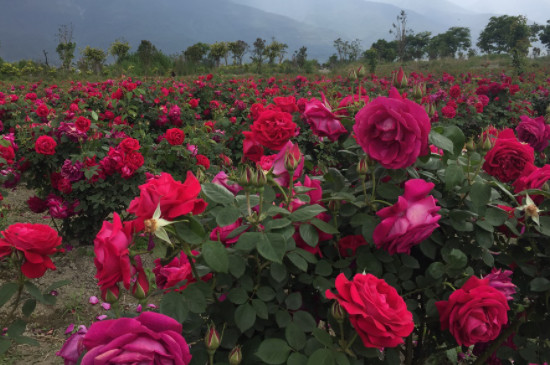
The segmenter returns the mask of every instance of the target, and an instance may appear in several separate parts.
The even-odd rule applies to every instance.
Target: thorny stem
[[[189,245],[187,242],[183,241],[183,248],[186,255],[190,264],[192,270],[193,276],[197,281],[200,281],[200,277],[198,274],[195,264],[194,260],[194,256],[193,256]]]
[[[19,305],[20,300],[22,295],[23,288],[25,283],[25,278],[22,272],[20,270],[18,281],[18,289],[16,297],[11,310],[6,319],[6,324],[2,327],[7,327],[11,321]]]

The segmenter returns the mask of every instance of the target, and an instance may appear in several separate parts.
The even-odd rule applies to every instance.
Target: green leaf
[[[285,304],[288,310],[298,310],[302,305],[302,298],[301,293],[297,292],[293,293],[292,293],[286,297],[285,302]]]
[[[411,256],[406,254],[402,254],[401,256],[401,260],[404,266],[408,268],[415,269],[421,268],[419,262],[415,258]]]
[[[297,325],[292,322],[285,328],[285,337],[288,343],[293,349],[298,351],[304,348],[306,341],[306,335],[304,331]]]
[[[246,261],[242,258],[240,256],[234,255],[230,255],[229,258],[229,271],[235,278],[239,278],[243,275],[246,270]]]
[[[443,134],[445,136],[451,140],[454,146],[453,155],[456,156],[460,156],[463,147],[466,141],[466,137],[462,131],[458,126],[454,125],[448,125],[444,127]]]
[[[503,225],[508,218],[508,212],[504,211],[503,209],[490,207],[486,210],[485,215],[485,220],[489,223],[494,226],[499,226]]]
[[[11,346],[11,342],[9,340],[5,340],[1,338],[0,339],[0,356],[7,352],[7,351],[10,347]]]
[[[448,255],[443,255],[444,258],[446,262],[448,262],[450,267],[454,269],[459,269],[465,267],[467,263],[467,257],[461,250],[453,248]]]
[[[187,304],[181,292],[170,292],[163,295],[161,299],[160,308],[161,313],[173,318],[182,324],[187,318],[189,311]]]
[[[350,365],[350,364],[349,360],[345,354],[340,352],[338,352],[334,353],[337,365]]]
[[[232,206],[227,206],[222,209],[217,213],[216,218],[216,223],[221,227],[233,224],[240,216],[240,211],[236,208]]]
[[[228,297],[229,301],[238,305],[239,305],[243,304],[247,302],[249,298],[248,294],[244,288],[240,287],[235,287],[237,288],[232,288],[227,294],[227,299]]]
[[[543,277],[538,277],[531,280],[530,285],[530,289],[531,291],[540,292],[544,292],[548,290],[550,290],[550,280],[547,279]]]
[[[36,307],[36,300],[34,299],[30,299],[26,300],[22,308],[22,312],[25,317],[29,317],[32,313]]]
[[[438,133],[433,130],[431,130],[429,134],[429,143],[430,143],[452,154],[454,154],[454,145],[452,141],[448,138],[443,135]]]
[[[259,254],[265,258],[273,262],[282,263],[282,260],[286,251],[286,243],[283,237],[277,234],[267,233],[269,234],[260,234],[259,239],[257,243],[257,249]]]
[[[288,258],[296,267],[302,271],[306,272],[308,267],[308,264],[306,260],[296,252],[289,252],[287,256]]]
[[[269,315],[267,305],[261,300],[257,299],[253,299],[251,302],[254,309],[256,313],[257,317],[264,319],[268,319]]]
[[[300,328],[306,332],[312,332],[316,327],[316,322],[314,318],[310,313],[303,311],[298,311],[294,313],[293,318],[293,322],[297,324]]]
[[[339,232],[337,228],[332,225],[317,218],[314,218],[309,222],[321,231],[330,234],[338,234]]]
[[[40,346],[40,343],[36,340],[30,337],[24,336],[19,336],[13,339],[18,344],[24,344],[34,346]]]
[[[98,119],[98,114],[94,111],[92,111],[91,114],[92,120],[96,121],[97,123]]]
[[[448,192],[457,186],[461,186],[464,179],[464,175],[463,168],[456,164],[449,164],[445,171],[445,188]]]
[[[470,198],[475,211],[478,212],[481,207],[485,207],[489,201],[491,197],[491,186],[488,184],[483,182],[477,181],[471,186],[470,193]]]
[[[257,232],[245,232],[240,236],[238,241],[237,242],[234,247],[236,250],[243,251],[252,251],[255,247],[256,249],[256,243],[260,241],[264,235],[264,234]]]
[[[440,278],[444,275],[445,271],[445,267],[443,263],[441,262],[434,262],[429,265],[427,272],[428,274],[435,279],[439,279]]]
[[[382,183],[376,186],[376,193],[381,197],[384,199],[391,200],[396,199],[397,196],[402,195],[403,190],[394,184],[384,183]]]
[[[195,217],[191,216],[187,216],[184,221],[182,221],[172,224],[175,228],[176,234],[180,240],[196,245],[201,243],[206,240],[206,233],[203,226]]]
[[[15,338],[21,336],[24,332],[26,328],[27,323],[21,319],[17,319],[8,327],[7,334],[10,338]]]
[[[223,244],[218,241],[209,241],[202,245],[202,251],[201,255],[204,259],[206,263],[213,271],[227,273],[229,268],[229,261],[227,251]]]
[[[288,357],[291,350],[286,341],[279,339],[275,338],[271,338],[263,341],[260,345],[255,355],[261,359],[263,363],[273,365],[282,364],[286,362]]]
[[[482,247],[488,249],[493,245],[494,241],[493,233],[483,229],[480,229],[476,228],[475,231],[475,236],[476,240],[480,247]]]
[[[300,353],[296,352],[295,352],[291,354],[290,355],[287,361],[287,365],[306,365],[308,360],[306,356]]]
[[[211,289],[209,285],[201,281],[190,284],[182,292],[184,298],[190,311],[194,313],[202,313],[206,310],[207,304],[206,298],[211,296]]]
[[[316,247],[318,243],[319,239],[319,235],[317,229],[313,226],[307,223],[302,223],[299,228],[300,235],[303,240],[310,246],[312,247]]]
[[[292,221],[296,222],[309,220],[313,218],[319,214],[326,211],[326,209],[318,204],[312,205],[305,205],[301,207],[289,215],[288,218]]]
[[[233,202],[235,198],[233,194],[229,190],[222,186],[218,184],[210,183],[205,183],[201,185],[202,191],[207,198],[213,202],[223,205],[227,205]]]
[[[332,338],[329,333],[319,328],[315,328],[312,333],[314,337],[318,342],[327,347],[331,347],[333,346],[333,342]]]
[[[10,282],[5,284],[0,287],[0,307],[2,306],[10,300],[12,296],[16,293],[18,289],[18,284],[16,283]]]
[[[327,349],[317,349],[309,358],[307,365],[334,365],[335,363],[334,355],[332,351]]]
[[[243,232],[247,230],[250,226],[247,224],[243,224],[232,231],[227,235],[227,239],[230,239],[238,236]]]
[[[57,281],[51,284],[45,291],[47,293],[48,293],[63,286],[70,284],[73,281],[71,280],[60,280],[62,281]]]
[[[270,268],[270,273],[273,279],[280,283],[287,279],[287,272],[286,268],[283,264],[277,263],[273,263]]]
[[[268,302],[275,298],[276,294],[274,290],[271,287],[267,286],[261,286],[258,290],[256,294],[257,294],[258,298],[265,302]]]
[[[248,303],[244,303],[238,307],[235,311],[234,316],[235,322],[240,331],[244,332],[249,329],[253,326],[256,320],[256,313],[253,307]]]
[[[24,285],[28,293],[39,302],[43,303],[44,302],[44,298],[39,288],[35,286],[32,282],[28,281],[26,281]]]
[[[280,218],[278,219],[274,219],[265,224],[265,230],[267,231],[283,228],[289,226],[292,222],[288,219],[284,218]]]

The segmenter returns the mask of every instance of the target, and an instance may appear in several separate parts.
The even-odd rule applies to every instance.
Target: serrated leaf
[[[229,190],[222,186],[218,184],[210,183],[205,183],[201,185],[202,191],[207,198],[213,202],[223,205],[228,205],[234,201],[235,197]]]
[[[431,130],[429,134],[429,143],[430,143],[452,154],[454,153],[454,145],[452,141],[448,138],[438,133],[433,130]]]
[[[180,292],[170,292],[163,295],[161,300],[160,307],[160,311],[161,313],[173,318],[180,323],[184,322],[187,318],[189,310],[183,296]]]
[[[306,260],[296,252],[289,252],[287,256],[288,258],[296,267],[302,271],[306,272],[308,267],[308,264]]]
[[[313,218],[310,222],[310,223],[321,231],[330,234],[338,234],[339,232],[337,228],[332,225],[317,218]]]
[[[13,295],[17,292],[18,288],[18,284],[10,282],[5,284],[0,287],[0,307],[2,306],[10,300]]]
[[[236,308],[234,316],[235,322],[240,331],[244,332],[249,329],[253,326],[256,320],[256,313],[252,306],[248,303],[245,303]]]
[[[38,287],[35,286],[32,282],[28,281],[26,281],[24,285],[28,293],[39,302],[43,303],[44,299],[43,295]]]
[[[297,222],[310,220],[319,214],[326,211],[325,208],[317,204],[311,205],[305,205],[301,207],[295,211],[291,213],[288,217],[291,221]]]
[[[282,260],[286,251],[286,243],[283,237],[277,234],[267,233],[269,234],[260,234],[259,239],[257,243],[257,249],[259,254],[265,258],[273,262],[282,263]]]
[[[547,279],[543,277],[538,277],[531,280],[530,285],[530,289],[531,291],[540,292],[544,292],[548,290],[550,290],[550,280]]]
[[[293,349],[298,351],[303,349],[306,343],[306,335],[304,331],[297,325],[292,322],[285,328],[285,337],[288,343]]]
[[[317,349],[309,358],[307,365],[334,365],[335,361],[334,356],[332,351],[327,349]]]
[[[262,360],[263,363],[273,365],[281,364],[285,363],[288,357],[291,350],[286,341],[280,339],[274,338],[263,340],[255,354],[255,355]]]
[[[34,299],[30,299],[26,300],[22,308],[22,312],[25,317],[29,317],[32,313],[36,307],[36,300]]]
[[[217,241],[210,241],[203,244],[202,249],[201,255],[204,259],[206,263],[213,271],[218,272],[227,273],[229,268],[229,261],[228,257],[227,250],[224,245]]]
[[[319,235],[317,229],[311,225],[307,223],[302,223],[299,228],[300,237],[310,246],[312,247],[316,247],[318,243],[319,239]]]

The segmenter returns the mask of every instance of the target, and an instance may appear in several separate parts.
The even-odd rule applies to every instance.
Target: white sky
[[[523,15],[527,16],[530,22],[534,21],[540,24],[545,24],[548,19],[550,19],[550,0],[469,0],[447,0],[457,5],[467,9],[482,13],[489,13],[513,15]]]

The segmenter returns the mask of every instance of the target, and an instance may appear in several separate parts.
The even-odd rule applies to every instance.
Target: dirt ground
[[[52,283],[68,279],[70,283],[56,290],[58,294],[55,306],[46,306],[39,303],[28,321],[27,329],[25,335],[33,338],[40,343],[39,347],[24,345],[12,346],[6,355],[0,356],[0,365],[15,364],[63,364],[63,359],[54,355],[61,348],[66,337],[65,330],[71,324],[89,326],[100,315],[109,313],[100,304],[92,305],[88,303],[90,296],[100,296],[95,277],[96,271],[93,261],[93,246],[79,246],[77,242],[71,242],[73,250],[58,254],[52,258],[57,269],[53,271],[48,270],[42,278],[34,279],[33,283],[41,289],[48,287]],[[44,218],[39,214],[35,214],[27,208],[26,201],[34,193],[22,187],[18,187],[16,191],[10,192],[3,202],[4,206],[8,208],[6,215],[8,225],[18,222],[52,224],[49,218]],[[10,271],[5,263],[0,262],[0,285],[6,282],[15,280],[15,273]],[[7,314],[14,302],[9,302],[0,309],[0,329],[5,325]],[[122,308],[129,310],[135,310],[137,303],[133,298],[122,297],[121,302]],[[16,314],[22,318],[20,307]]]

